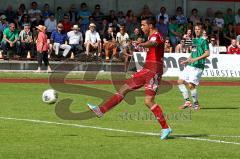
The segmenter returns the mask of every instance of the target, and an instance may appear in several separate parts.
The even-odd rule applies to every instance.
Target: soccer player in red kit
[[[156,22],[155,18],[146,18],[141,21],[141,28],[144,33],[148,36],[148,41],[138,44],[140,46],[148,49],[146,58],[146,62],[143,69],[139,72],[133,74],[131,78],[127,80],[125,84],[110,98],[108,100],[97,106],[88,103],[88,107],[99,117],[102,117],[104,113],[105,113],[115,106],[121,102],[126,94],[131,91],[135,90],[144,86],[145,88],[145,105],[149,107],[149,108],[153,113],[157,119],[162,128],[160,139],[166,139],[172,131],[165,120],[161,106],[155,103],[154,99],[163,73],[163,67],[164,45],[164,40],[162,36],[155,27]]]

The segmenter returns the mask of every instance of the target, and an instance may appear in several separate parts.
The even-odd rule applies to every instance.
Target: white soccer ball
[[[49,90],[45,90],[42,95],[42,100],[43,102],[48,104],[52,104],[56,103],[56,102],[58,98],[58,93],[53,89],[47,89]]]

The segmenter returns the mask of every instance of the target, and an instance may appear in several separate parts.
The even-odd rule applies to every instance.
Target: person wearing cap
[[[25,24],[24,27],[24,29],[20,32],[19,37],[21,45],[22,53],[24,52],[24,54],[26,50],[31,50],[31,57],[35,56],[34,55],[34,48],[33,35],[30,29],[30,24]],[[21,57],[26,56],[26,54],[22,55],[21,56]]]
[[[42,61],[43,61],[46,67],[48,72],[51,71],[51,68],[49,64],[48,55],[48,45],[46,31],[46,27],[42,25],[40,25],[36,27],[38,30],[38,36],[36,41],[37,55],[38,64],[38,68],[37,72],[40,72],[41,70],[42,65]]]
[[[2,40],[4,28],[5,30],[8,26],[8,24],[7,17],[5,15],[1,15],[0,18],[0,40]]]
[[[2,45],[3,53],[6,55],[7,54],[7,58],[9,58],[9,53],[8,55],[7,53],[8,49],[13,48],[15,47],[16,51],[16,55],[14,56],[19,56],[20,49],[20,45],[18,32],[16,28],[15,29],[15,25],[14,23],[10,23],[8,28],[6,28],[3,32],[3,37],[1,45]]]
[[[86,49],[86,54],[89,55],[90,51],[94,49],[97,49],[98,51],[98,56],[102,55],[101,54],[101,49],[102,51],[101,45],[101,41],[99,33],[94,29],[96,29],[96,25],[94,23],[90,23],[89,28],[90,29],[86,31],[85,36],[85,44],[84,42]]]
[[[71,45],[71,49],[75,54],[75,51],[80,51],[84,50],[82,49],[83,39],[82,34],[79,30],[81,29],[77,26],[79,25],[75,25],[72,27],[72,31],[68,32],[67,34],[69,42],[70,47]]]
[[[63,49],[64,50],[63,52],[63,56],[66,57],[71,49],[71,46],[67,44],[68,39],[67,34],[63,29],[63,25],[62,23],[58,23],[57,28],[57,30],[55,30],[52,32],[50,40],[53,42],[53,50],[55,50],[55,54],[58,55],[59,53],[59,49]]]

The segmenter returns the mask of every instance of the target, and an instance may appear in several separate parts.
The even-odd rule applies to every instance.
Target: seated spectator
[[[176,15],[177,23],[179,24],[183,24],[184,25],[188,23],[187,19],[188,18],[184,16],[182,7],[177,7],[176,11]]]
[[[4,12],[4,16],[5,14],[7,18],[7,22],[8,21],[12,23],[15,22],[13,20],[16,15],[15,11],[13,11],[13,9],[12,5],[8,5],[6,10]]]
[[[141,30],[137,27],[133,30],[135,31],[130,35],[130,38],[133,43],[137,42],[138,38],[142,38]]]
[[[120,57],[123,52],[123,49],[127,47],[128,47],[128,43],[129,37],[128,33],[126,31],[125,26],[120,26],[120,30],[117,34],[116,36],[116,40],[121,51],[120,52]]]
[[[19,23],[21,30],[23,29],[25,24],[31,24],[30,18],[29,18],[28,14],[24,14],[21,18],[20,22]]]
[[[235,24],[235,17],[232,9],[230,8],[229,7],[226,11],[226,14],[224,16],[224,21],[226,27],[229,23],[234,24]]]
[[[44,23],[44,25],[46,28],[46,33],[48,37],[49,39],[51,35],[54,30],[56,30],[57,26],[57,22],[55,18],[55,16],[52,12],[49,16],[50,17],[46,19]]]
[[[214,12],[212,8],[207,8],[206,10],[206,14],[205,19],[208,19],[210,24],[212,24],[212,23],[214,19]],[[206,21],[205,20],[205,22],[206,22]]]
[[[168,35],[168,25],[166,24],[164,24],[164,18],[165,17],[161,16],[159,17],[159,21],[156,25],[156,26],[158,30],[163,36],[165,39]]]
[[[180,35],[177,31],[178,29],[178,25],[176,21],[176,17],[174,16],[170,18],[172,19],[171,20],[169,26],[169,36],[171,43],[174,49],[176,45],[178,43],[178,39],[176,38]]]
[[[31,3],[31,8],[28,12],[29,17],[30,15],[30,20],[31,22],[35,20],[36,20],[36,14],[38,14],[42,15],[42,13],[40,9],[38,9],[38,3],[34,1],[34,2]]]
[[[119,11],[117,15],[118,21],[120,24],[125,24],[126,22],[126,21],[123,11]]]
[[[132,41],[129,39],[127,42],[126,48],[125,46],[123,49],[123,51],[124,65],[125,63],[124,67],[124,71],[127,72],[129,64],[129,62],[132,56],[133,56],[133,52],[135,51],[134,45],[132,45]],[[139,39],[141,39],[140,37]]]
[[[39,14],[36,15],[36,20],[34,20],[31,24],[31,29],[33,33],[34,42],[37,38],[38,33],[36,27],[40,25],[44,25],[44,21],[42,19],[41,15]]]
[[[114,10],[110,10],[109,12],[109,16],[108,14],[107,19],[109,23],[113,23],[113,20],[118,19]]]
[[[108,22],[106,18],[104,18],[100,27],[99,30],[100,37],[103,37],[107,31],[109,26]]]
[[[63,18],[64,14],[64,13],[62,9],[63,8],[59,6],[58,5],[57,10],[55,16],[58,24]],[[70,18],[71,18],[71,14],[70,13]],[[70,20],[71,20],[71,19],[70,19]]]
[[[77,22],[77,14],[79,13],[77,13],[75,4],[71,4],[70,8],[68,12],[70,20],[71,23],[74,24]]]
[[[229,47],[228,45],[227,54],[239,54],[240,56],[240,48],[237,44],[237,43],[236,39],[232,39],[231,41],[231,45]]]
[[[204,25],[204,29],[205,31],[206,29],[207,35],[211,35],[212,33],[212,22],[211,24],[210,19],[205,19]]]
[[[53,43],[53,50],[55,50],[55,54],[58,55],[59,55],[59,49],[63,49],[64,50],[63,52],[63,56],[66,57],[71,49],[71,46],[67,44],[67,42],[68,38],[66,33],[63,29],[63,25],[62,23],[58,23],[57,28],[57,30],[54,30],[51,35],[51,40]]]
[[[96,23],[97,28],[101,28],[100,27],[102,24],[102,22],[104,18],[104,13],[101,12],[101,6],[98,4],[96,4],[95,7],[94,12],[93,10],[92,16],[94,19],[94,20]]]
[[[8,56],[6,57],[9,58],[10,58],[10,56],[8,52],[8,49],[11,49],[15,47],[16,51],[16,53],[15,57],[19,56],[20,50],[20,45],[18,32],[16,28],[15,29],[15,25],[14,23],[10,23],[8,28],[6,28],[3,32],[3,38],[1,43],[3,51],[3,54]]]
[[[113,54],[113,57],[112,55],[113,60],[117,59],[118,55],[117,57],[117,49],[116,36],[114,32],[113,33],[113,28],[111,27],[109,27],[107,32],[105,34],[103,38],[103,47],[105,51],[106,62],[109,62],[110,60],[110,54],[111,50]]]
[[[220,53],[219,50],[219,45],[218,45],[216,37],[214,35],[210,37],[209,50],[211,55],[212,54],[219,54]]]
[[[42,15],[44,20],[45,20],[50,17],[50,14],[52,14],[50,10],[50,8],[49,4],[46,3],[45,5],[44,3]]]
[[[173,53],[173,48],[169,39],[167,39],[165,40],[164,49],[164,53]]]
[[[72,50],[75,55],[78,53],[76,52],[80,52],[84,49],[82,48],[83,40],[82,33],[80,31],[80,27],[79,29],[78,25],[74,25],[72,29],[72,31],[68,32],[67,35],[69,40],[69,44],[71,47],[71,52]]]
[[[236,38],[237,42],[237,44],[240,48],[240,36],[239,34]]]
[[[167,13],[166,14],[166,9],[164,6],[160,8],[160,12],[157,16],[157,22],[159,22],[161,15],[163,18],[163,22],[164,24],[168,24],[169,22],[169,17]]]
[[[26,51],[30,50],[31,51],[31,55],[29,56],[34,57],[34,46],[33,35],[31,31],[30,30],[30,24],[25,24],[24,26],[24,30],[21,31],[19,35],[19,37],[21,44],[22,53],[21,57],[25,57],[27,56]]]
[[[208,35],[206,31],[207,30],[203,30],[202,34],[202,38],[207,40],[209,43]]]
[[[225,46],[229,46],[231,44],[231,40],[235,38],[236,37],[236,33],[234,27],[232,23],[228,23],[226,28],[224,29],[223,34],[224,38],[224,42]]]
[[[149,7],[146,3],[143,7],[143,9],[140,15],[141,19],[152,17],[154,17],[154,16]]]
[[[71,31],[73,25],[70,21],[70,19],[69,15],[65,14],[64,15],[62,22],[61,22],[63,26],[63,29],[66,33],[67,32]]]
[[[213,21],[213,25],[217,27],[218,30],[222,30],[224,26],[225,23],[224,22],[223,15],[221,11],[217,11],[215,14],[215,17]]]
[[[77,15],[77,18],[82,17],[82,27],[81,27],[83,31],[84,34],[88,28],[90,23],[89,21],[89,17],[92,15],[88,8],[87,4],[83,2],[82,4],[81,2],[80,9],[80,10]]]
[[[8,23],[7,18],[5,15],[1,15],[0,18],[0,42],[2,39],[3,35],[3,31],[8,27]]]
[[[198,15],[198,10],[195,8],[193,8],[191,12],[191,15],[189,20],[194,23],[192,24],[195,25],[198,23],[201,23],[201,19]]]
[[[48,55],[48,48],[47,35],[45,34],[46,32],[46,27],[41,25],[40,25],[36,27],[38,30],[37,42],[36,43],[37,53],[38,67],[37,72],[40,72],[41,70],[42,64],[42,60],[47,68],[47,71],[50,72],[51,70],[51,68],[49,64]]]
[[[239,25],[240,23],[240,8],[239,8],[236,15],[235,16],[235,21],[236,25]]]
[[[98,52],[97,56],[101,56],[101,51],[102,49],[100,36],[98,32],[96,30],[96,25],[93,23],[92,22],[89,26],[89,30],[86,31],[85,36],[85,43],[84,43],[86,50],[86,54],[91,56],[90,53],[91,50],[96,50],[96,48]]]
[[[185,46],[188,47],[189,52],[191,52],[192,40],[194,38],[192,32],[192,30],[191,29],[187,29],[187,30],[186,34],[183,35],[183,39],[185,39]]]
[[[189,47],[186,47],[185,42],[186,40],[185,39],[181,39],[180,43],[176,46],[175,51],[175,53],[189,53]]]

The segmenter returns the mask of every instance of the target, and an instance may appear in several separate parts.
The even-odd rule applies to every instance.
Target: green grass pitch
[[[182,102],[181,95],[175,85],[169,92],[161,94],[156,97],[156,102],[162,105],[169,118],[168,122],[174,131],[169,140],[161,141],[158,136],[143,134],[137,134],[133,132],[143,132],[160,133],[160,128],[157,122],[151,118],[146,117],[151,113],[144,104],[144,97],[137,97],[135,105],[129,105],[124,101],[113,110],[108,113],[102,119],[95,118],[87,120],[64,120],[59,118],[55,112],[55,105],[47,105],[41,101],[41,95],[44,90],[50,88],[48,84],[11,84],[1,83],[0,89],[0,159],[7,159],[102,159],[109,158],[120,159],[124,158],[129,159],[157,159],[162,158],[167,159],[188,158],[207,159],[220,158],[224,159],[229,158],[239,158],[240,154],[240,120],[239,87],[225,87],[215,86],[207,87],[203,86],[199,87],[201,110],[197,112],[189,112],[189,110],[179,111],[178,107]],[[71,106],[71,111],[76,113],[79,112],[87,111],[86,103],[91,102],[95,104],[101,103],[101,99],[83,94],[71,94],[59,92],[59,101],[66,98],[70,98],[74,100]],[[114,88],[110,85],[88,85],[91,87],[114,92]],[[127,130],[132,132],[126,132],[112,131],[108,129],[102,130],[95,127]],[[92,126],[83,128],[77,125]]]

